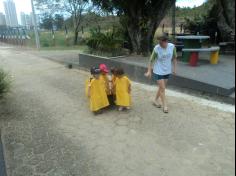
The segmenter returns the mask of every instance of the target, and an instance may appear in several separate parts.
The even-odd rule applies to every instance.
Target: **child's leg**
[[[95,116],[98,115],[102,114],[104,112],[101,110],[97,110],[99,111],[94,111],[93,113]]]
[[[124,109],[124,107],[123,106],[119,106],[118,109],[118,111],[123,111]]]
[[[115,105],[114,96],[115,95],[108,95],[108,100],[110,105],[113,106]]]

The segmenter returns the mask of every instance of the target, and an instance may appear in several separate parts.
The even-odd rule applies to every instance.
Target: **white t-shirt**
[[[159,45],[157,45],[154,49],[155,52],[158,57],[155,62],[154,65],[153,72],[158,75],[168,75],[172,73],[172,66],[173,52],[174,54],[175,45],[170,43],[169,42],[167,48],[163,48]]]

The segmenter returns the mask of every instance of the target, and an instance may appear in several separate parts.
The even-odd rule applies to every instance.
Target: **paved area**
[[[31,50],[30,53],[36,55],[40,57],[43,57],[51,60],[54,61],[65,64],[71,64],[71,63],[75,64],[79,64],[78,55],[79,55],[79,51],[77,50],[55,50],[46,51],[48,50],[43,50],[39,52]]]
[[[84,82],[88,75],[85,71],[69,70],[61,65],[24,51],[7,48],[0,48],[0,66],[4,67],[12,76],[13,87],[11,92],[6,99],[0,101],[0,127],[2,131],[2,136],[8,176],[233,176],[235,172],[235,147],[235,128],[234,107],[189,96],[172,91],[168,91],[170,108],[170,114],[166,115],[150,104],[151,99],[155,93],[153,87],[133,83],[133,109],[129,112],[120,113],[114,110],[110,110],[99,116],[95,116],[89,112],[86,98],[84,94]]]
[[[190,67],[187,63],[179,62],[178,65],[178,74],[179,76],[194,80],[212,85],[220,87],[227,89],[230,89],[235,88],[235,56],[231,55],[221,55],[220,58],[219,64],[215,65],[211,65],[209,62],[210,55],[205,53],[201,53],[200,56],[199,66],[197,67]],[[133,57],[123,58],[119,59],[120,61],[146,67],[148,63],[149,59],[144,57],[139,57],[135,56]]]
[[[178,68],[178,81],[175,81],[171,80],[171,85],[175,84],[174,88],[187,87],[185,91],[187,90],[193,94],[194,93],[196,94],[204,92],[204,93],[208,92],[208,96],[212,98],[217,100],[219,99],[229,103],[234,104],[235,96],[235,92],[234,94],[235,88],[235,60],[234,56],[230,55],[221,55],[220,62],[218,65],[209,65],[209,53],[201,53],[199,58],[201,58],[199,67],[191,67],[187,64],[179,61]],[[72,50],[66,51],[60,50],[62,51],[41,51],[39,52],[31,51],[32,54],[52,60],[67,65],[73,63],[74,68],[79,66],[78,50]],[[124,57],[114,58],[120,62],[139,66],[143,68],[148,65],[148,58],[137,56],[133,56],[129,57]],[[188,86],[183,83],[190,79]],[[225,96],[220,96],[216,94],[224,95]],[[181,57],[181,53],[179,53],[179,57]],[[206,94],[203,95],[207,96]],[[139,79],[142,80],[142,78]]]

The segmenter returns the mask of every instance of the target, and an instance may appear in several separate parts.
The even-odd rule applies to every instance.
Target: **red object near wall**
[[[199,57],[199,53],[197,52],[192,52],[190,56],[190,61],[189,62],[190,66],[196,67],[198,64]]]

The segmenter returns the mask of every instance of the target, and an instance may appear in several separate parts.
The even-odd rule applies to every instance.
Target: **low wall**
[[[97,66],[102,63],[106,64],[109,67],[120,67],[124,68],[125,72],[129,77],[133,81],[142,83],[147,84],[156,84],[155,80],[154,79],[150,80],[145,77],[144,74],[147,70],[145,67],[127,63],[120,61],[119,58],[110,58],[102,57],[86,54],[79,54],[79,67],[82,68],[89,70],[92,66]],[[171,77],[168,84],[171,85],[183,88],[186,88],[205,92],[218,95],[229,96],[235,90],[233,89],[227,89],[219,87],[205,83],[190,79],[179,76],[171,76]]]
[[[119,61],[119,57],[117,58],[109,58],[96,56],[92,55],[84,54],[79,54],[79,67],[81,67],[88,70],[93,66],[98,66],[102,63],[107,65],[109,67],[122,67],[131,80],[138,82],[150,84],[152,84],[155,82],[152,80],[148,80],[144,75],[146,68],[144,67],[142,67],[131,64],[124,63]]]
[[[0,134],[0,176],[6,176],[6,170],[4,156],[3,152],[3,148],[1,138],[1,131]]]

